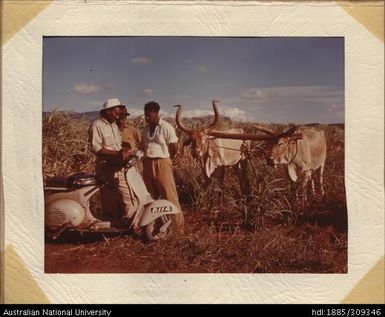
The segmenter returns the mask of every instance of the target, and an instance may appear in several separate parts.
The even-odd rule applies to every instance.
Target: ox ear
[[[285,130],[279,134],[279,137],[292,137],[295,133],[298,128],[298,126],[293,124],[289,124],[289,127]]]

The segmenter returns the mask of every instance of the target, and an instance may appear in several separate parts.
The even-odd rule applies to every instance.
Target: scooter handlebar
[[[126,165],[128,167],[130,167],[134,165],[140,161],[143,157],[143,151],[139,150],[136,153],[128,159]]]

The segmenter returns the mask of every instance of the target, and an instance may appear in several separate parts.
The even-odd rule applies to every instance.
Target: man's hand
[[[176,155],[178,151],[178,144],[176,143],[170,143],[168,146],[169,151],[170,155],[170,158],[173,159]]]
[[[121,151],[122,155],[122,159],[125,160],[129,159],[128,158],[136,153],[136,150],[134,149],[130,150],[126,148],[123,148]]]

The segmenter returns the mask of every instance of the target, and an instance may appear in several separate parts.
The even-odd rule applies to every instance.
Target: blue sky
[[[344,38],[276,37],[259,38],[197,37],[45,37],[43,41],[43,111],[55,109],[82,112],[99,110],[106,99],[116,97],[126,104],[132,115],[142,114],[143,104],[151,100],[159,102],[164,115],[175,115],[174,105],[181,104],[187,117],[211,114],[211,99],[219,100],[220,112],[235,119],[260,122],[327,123],[344,123]]]

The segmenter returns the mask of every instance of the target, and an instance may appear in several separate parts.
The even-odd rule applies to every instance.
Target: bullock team
[[[232,129],[221,131],[214,130],[219,120],[219,114],[216,101],[213,101],[214,121],[206,127],[191,129],[187,128],[181,121],[182,106],[177,105],[176,120],[177,127],[188,135],[188,140],[185,144],[191,144],[193,156],[199,161],[207,183],[215,170],[218,169],[222,184],[223,182],[225,166],[232,166],[235,170],[239,179],[242,192],[247,197],[251,191],[247,171],[247,154],[250,149],[250,140],[264,141],[268,146],[268,153],[266,159],[268,165],[275,167],[279,164],[285,164],[291,181],[297,185],[295,191],[298,201],[302,204],[307,204],[307,189],[310,182],[313,195],[315,195],[315,188],[314,179],[318,173],[318,180],[321,196],[324,196],[323,179],[323,174],[326,157],[326,138],[323,130],[313,127],[303,127],[291,126],[285,131],[280,133],[258,125],[254,126],[263,135],[246,135],[242,129]]]

